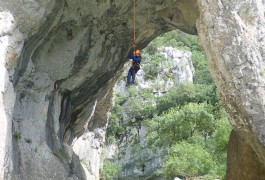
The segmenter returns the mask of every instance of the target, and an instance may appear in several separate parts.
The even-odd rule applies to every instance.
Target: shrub
[[[215,165],[215,164],[210,154],[203,148],[199,145],[195,144],[190,144],[186,142],[182,142],[178,144],[171,148],[170,153],[167,160],[166,161],[163,165],[163,173],[165,177],[169,178],[173,178],[177,176],[185,177],[189,177],[203,175],[208,174],[210,171]]]
[[[227,118],[226,113],[218,122],[217,124],[216,131],[215,130],[213,137],[214,135],[215,148],[213,153],[216,163],[217,161],[216,173],[221,179],[225,179],[226,172],[227,150],[228,143],[230,134],[232,129],[230,124]]]
[[[22,137],[21,138],[21,133],[17,131],[15,131],[13,135],[14,136],[16,140],[20,140]]]
[[[151,59],[149,64],[146,64],[143,68],[144,73],[145,71],[145,79],[155,79],[160,71],[161,69],[160,64],[163,60],[164,62],[165,57],[163,55],[159,54],[155,54]]]
[[[111,114],[109,121],[109,124],[106,132],[107,136],[107,139],[112,136],[115,137],[119,138],[120,137],[124,135],[126,131],[126,129],[124,125],[121,125],[121,124],[120,120],[116,114]],[[110,138],[109,140],[111,141],[114,140]]]
[[[230,124],[227,118],[228,117],[223,117],[218,121],[216,130],[214,134],[214,136],[216,143],[216,150],[215,148],[216,153],[226,153],[227,148],[230,134],[232,129]]]
[[[101,173],[101,178],[99,179],[104,180],[113,180],[114,177],[118,175],[121,171],[117,166],[115,163],[111,162],[108,160],[104,160],[104,162],[103,169]]]

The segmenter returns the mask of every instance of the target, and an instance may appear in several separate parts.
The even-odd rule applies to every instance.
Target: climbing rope
[[[134,40],[133,45],[134,51],[134,53],[136,48],[134,47],[136,46],[135,43],[135,0],[134,1]]]

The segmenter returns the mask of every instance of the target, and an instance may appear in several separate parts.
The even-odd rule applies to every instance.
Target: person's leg
[[[130,68],[128,72],[127,81],[127,85],[130,84],[130,80],[132,75],[132,70],[131,69],[133,68]]]
[[[134,85],[136,70],[135,72],[135,68],[133,68],[132,71],[132,82]]]

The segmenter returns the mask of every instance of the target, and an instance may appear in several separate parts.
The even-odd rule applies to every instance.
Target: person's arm
[[[133,53],[132,52],[128,57],[129,59],[133,59],[134,61],[135,57]]]

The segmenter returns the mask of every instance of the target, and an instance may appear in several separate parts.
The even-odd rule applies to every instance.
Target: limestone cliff
[[[265,2],[257,0],[253,1],[246,1],[236,0],[234,1],[199,1],[201,15],[199,21],[197,21],[197,27],[201,43],[206,52],[209,63],[210,70],[227,111],[230,117],[230,121],[234,130],[230,138],[228,153],[228,164],[227,179],[265,179],[265,151],[264,147],[265,143],[264,135],[265,131],[265,123],[264,119],[265,107],[265,91],[264,86],[265,82],[264,69],[264,44],[265,20],[264,16]]]
[[[85,133],[85,138],[90,132],[96,136],[100,130],[105,128],[107,120],[107,113],[112,103],[112,88],[132,47],[133,23],[133,1],[87,0],[80,0],[76,1],[66,0],[45,1],[29,0],[18,1],[12,0],[0,1],[1,21],[0,25],[1,59],[1,120],[2,124],[1,139],[1,179],[87,179],[86,173],[80,164],[78,156],[70,148],[81,140],[75,140]],[[178,28],[196,34],[195,20],[198,15],[197,3],[193,3],[194,13],[189,14],[185,8],[188,4],[184,1],[151,1],[137,1],[137,11],[136,28],[137,36],[136,40],[138,49],[144,47],[148,42],[161,33]],[[100,142],[97,148],[101,148]]]
[[[67,179],[86,179],[85,171],[80,167],[79,158],[72,152],[71,147],[84,132],[97,134],[98,128],[105,128],[107,119],[106,114],[111,106],[112,88],[122,68],[128,54],[132,49],[133,20],[132,15],[133,1],[111,0],[45,0],[41,1],[33,0],[1,0],[0,5],[0,90],[1,135],[0,144],[0,179]],[[265,146],[264,97],[264,25],[264,1],[258,0],[238,0],[232,1],[214,0],[148,0],[146,1],[137,1],[136,36],[137,47],[142,48],[155,37],[170,30],[179,29],[191,33],[198,33],[202,44],[207,54],[212,74],[227,110],[236,135],[230,137],[243,139],[240,144],[245,144],[255,159],[243,158],[245,166],[240,168],[234,164],[228,172],[228,178],[235,179],[242,179],[244,170],[250,168],[248,161],[259,164],[260,172],[253,175],[252,179],[264,178]],[[237,177],[232,177],[235,170]],[[235,147],[230,149],[235,152]]]
[[[155,67],[150,66],[152,63],[152,57],[147,57],[143,56],[144,59],[141,64],[141,70],[137,71],[136,83],[132,88],[136,88],[137,94],[144,94],[144,90],[150,90],[151,94],[154,94],[154,97],[144,98],[137,96],[130,95],[131,87],[126,87],[126,81],[127,70],[123,74],[122,79],[118,81],[114,89],[117,97],[126,96],[120,108],[121,110],[122,118],[119,122],[120,126],[126,126],[126,138],[122,136],[112,143],[108,143],[106,146],[106,158],[116,163],[121,171],[117,179],[131,180],[136,179],[140,180],[143,179],[164,179],[156,175],[157,171],[161,169],[163,158],[165,155],[165,151],[160,150],[154,153],[148,146],[146,141],[147,129],[146,125],[143,123],[141,118],[135,116],[135,114],[130,112],[138,110],[132,110],[131,105],[136,98],[142,108],[147,108],[148,100],[153,101],[154,107],[156,102],[155,97],[162,96],[169,91],[170,87],[176,86],[182,82],[193,82],[194,68],[191,59],[191,52],[178,50],[172,47],[159,47],[156,53],[162,55],[162,59],[158,66],[159,66],[158,71],[152,79],[148,78],[148,72]],[[137,118],[140,119],[137,123]],[[126,70],[130,67],[128,66]],[[135,130],[137,134],[134,133]]]

